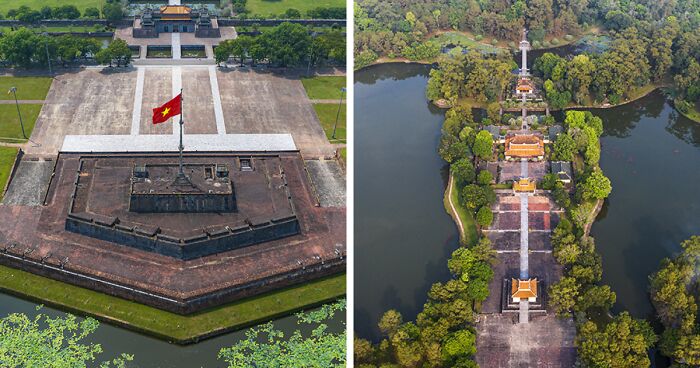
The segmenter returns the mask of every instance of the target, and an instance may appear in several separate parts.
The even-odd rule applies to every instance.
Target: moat
[[[364,69],[356,74],[356,111],[356,223],[357,285],[372,285],[372,288],[356,288],[355,331],[359,336],[376,340],[378,336],[377,321],[385,310],[393,308],[402,312],[405,320],[412,320],[424,304],[430,284],[447,279],[446,260],[458,244],[456,227],[444,209],[442,200],[445,187],[445,164],[436,153],[444,111],[431,106],[424,96],[430,66],[411,64],[384,64]],[[691,169],[700,165],[700,125],[680,116],[658,91],[635,102],[615,108],[591,111],[604,119],[605,130],[601,139],[602,153],[600,165],[612,182],[613,191],[592,229],[603,264],[603,283],[609,284],[617,294],[616,310],[627,309],[636,317],[651,318],[653,311],[648,294],[648,276],[658,268],[660,260],[677,252],[681,241],[698,232],[700,220],[700,199],[694,194],[693,187],[700,179],[700,171]]]

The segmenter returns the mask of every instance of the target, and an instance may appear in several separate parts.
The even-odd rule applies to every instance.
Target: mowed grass
[[[303,78],[302,83],[306,91],[307,95],[311,99],[340,99],[342,93],[341,88],[346,87],[346,76],[317,76],[319,77],[307,78]]]
[[[346,143],[346,115],[347,105],[343,103],[340,107],[340,114],[338,115],[338,104],[313,104],[314,108],[328,139],[330,143]],[[335,138],[333,138],[333,131],[337,115],[338,117]]]
[[[0,104],[0,141],[15,142],[20,141],[24,141],[16,106],[15,104]],[[42,106],[41,104],[19,104],[25,131],[27,137],[30,137],[36,121]]]
[[[226,330],[244,328],[312,306],[318,305],[342,297],[345,293],[346,275],[342,274],[329,277],[239,301],[189,316],[182,316],[130,301],[4,266],[0,266],[0,290],[28,298],[38,302],[57,307],[73,313],[87,315],[135,329],[162,338],[178,342],[192,342],[201,337]]]
[[[7,11],[11,9],[16,9],[21,6],[25,5],[34,10],[39,10],[44,6],[55,7],[65,5],[73,5],[77,7],[82,14],[86,8],[91,7],[101,9],[104,0],[0,0],[0,12],[3,16],[7,16]]]
[[[6,147],[0,146],[0,201],[2,201],[3,195],[3,191],[9,179],[10,173],[12,169],[13,163],[15,162],[16,156],[18,152],[18,148],[12,147]]]
[[[475,244],[478,240],[478,235],[474,216],[465,208],[461,205],[459,199],[461,190],[458,187],[456,183],[453,183],[453,189],[450,197],[449,185],[444,194],[444,205],[446,210],[455,221],[460,221],[465,231],[461,234],[460,238],[463,244],[470,246]],[[455,218],[455,216],[450,205],[451,201],[457,213],[458,218]]]
[[[52,78],[46,77],[0,77],[0,100],[14,100],[14,94],[8,93],[11,87],[17,87],[17,98],[20,100],[44,100],[46,97],[52,82]]]
[[[304,15],[309,10],[321,7],[321,8],[340,7],[345,8],[347,3],[343,0],[316,0],[312,1],[308,0],[248,0],[245,7],[253,14],[257,14],[265,16],[271,15],[276,16],[280,15],[290,8],[298,10]]]

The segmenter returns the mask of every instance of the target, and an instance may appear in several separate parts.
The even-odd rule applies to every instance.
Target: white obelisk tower
[[[527,51],[531,50],[531,46],[527,39],[527,30],[523,28],[523,38],[519,45],[519,49],[521,50],[522,54],[522,64],[520,74],[521,77],[525,77],[529,75],[527,67]]]

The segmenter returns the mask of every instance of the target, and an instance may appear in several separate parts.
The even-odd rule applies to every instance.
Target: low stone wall
[[[118,225],[118,219],[96,219],[87,214],[75,214],[71,213],[66,220],[65,229],[79,234],[159,254],[184,260],[189,260],[279,239],[298,234],[301,230],[296,215],[281,219],[274,219],[258,223],[231,228],[227,227],[219,230],[183,239],[160,233],[157,228],[149,229],[143,229]]]
[[[6,253],[0,253],[0,264],[10,267],[19,269],[39,275],[140,303],[181,315],[186,315],[199,312],[206,309],[272,291],[343,272],[345,271],[345,258],[340,256],[336,258],[327,260],[321,260],[313,264],[304,265],[292,270],[267,278],[253,281],[190,299],[176,299],[148,292],[96,277],[85,275],[79,271],[39,262],[17,255]]]
[[[283,23],[287,22],[295,24],[318,26],[331,26],[335,24],[342,26],[346,25],[346,19],[247,19],[219,18],[217,19],[219,26],[251,26],[255,24],[262,26],[277,26]]]

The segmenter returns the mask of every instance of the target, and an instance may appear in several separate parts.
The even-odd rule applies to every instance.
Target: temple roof
[[[517,192],[534,192],[536,188],[536,184],[535,181],[528,178],[523,178],[513,183],[513,190]]]
[[[538,136],[530,134],[524,135],[517,135],[506,138],[505,144],[506,148],[505,155],[513,157],[521,157],[525,158],[530,157],[538,157],[544,155],[544,141]]]
[[[526,299],[531,298],[537,298],[537,279],[519,280],[512,277],[511,284],[511,294],[512,298]]]
[[[161,6],[160,11],[161,15],[189,15],[193,9],[189,7],[181,5],[164,5],[166,6]]]

